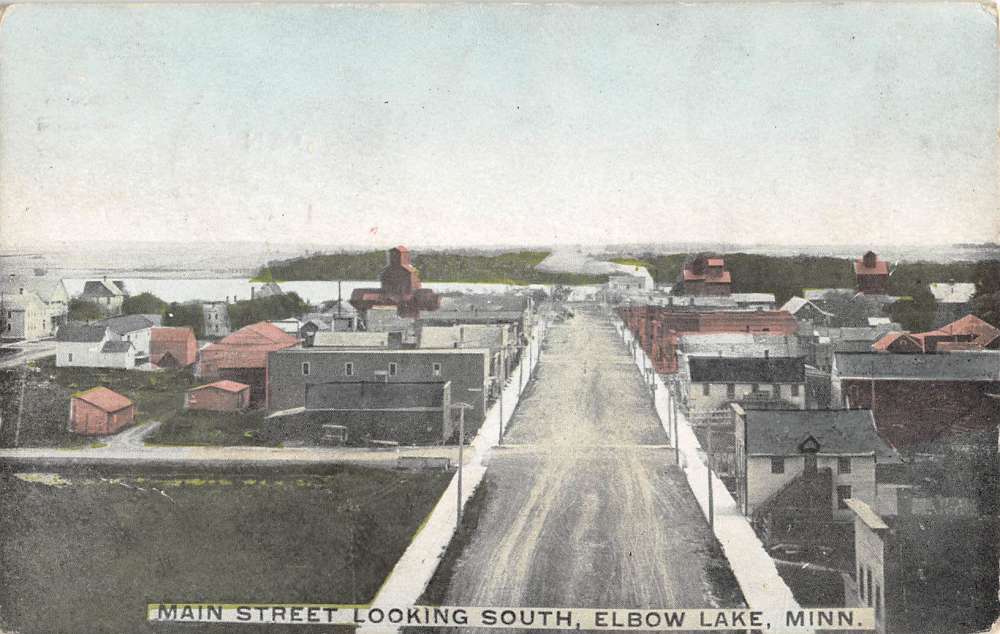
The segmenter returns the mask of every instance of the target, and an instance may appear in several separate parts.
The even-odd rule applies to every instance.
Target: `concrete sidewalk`
[[[416,605],[438,567],[457,528],[458,490],[458,478],[457,473],[423,525],[386,579],[372,603],[376,607],[402,607]],[[543,322],[532,336],[530,344],[530,366],[523,374],[523,383],[519,383],[520,367],[515,368],[511,375],[514,380],[504,388],[502,420],[498,402],[487,413],[485,420],[467,453],[470,457],[465,463],[461,495],[463,507],[473,495],[485,474],[488,460],[500,435],[501,425],[505,426],[512,416],[524,387],[528,385],[538,361],[546,328]],[[398,628],[388,626],[367,626],[358,629],[365,632],[397,632]],[[528,359],[522,358],[522,364]]]
[[[714,504],[714,531],[750,609],[765,611],[799,610],[800,606],[787,585],[778,573],[775,563],[765,549],[723,482],[713,473],[711,477],[711,488]],[[680,462],[685,471],[690,486],[706,518],[708,513],[709,471],[705,462],[705,453],[686,418],[678,410],[677,437],[671,441],[678,444],[681,456]],[[657,373],[651,373],[655,384],[655,407],[665,430],[672,436],[668,423],[668,411],[671,406],[671,398],[666,385]],[[636,344],[633,356],[636,366],[641,369],[654,367],[640,346]],[[635,337],[619,319],[612,317],[615,326],[626,345],[630,346]],[[773,632],[784,632],[782,627],[769,630]],[[795,630],[799,634],[803,634],[804,630]]]

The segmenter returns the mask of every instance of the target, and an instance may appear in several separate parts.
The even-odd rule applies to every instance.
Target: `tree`
[[[138,295],[125,298],[122,305],[122,310],[123,314],[152,314],[161,315],[168,304],[158,297],[148,292],[145,292]]]
[[[931,330],[934,326],[937,307],[936,300],[925,283],[913,288],[910,299],[901,299],[889,307],[889,313],[893,321],[900,323],[904,329],[913,332],[921,332]]]
[[[100,306],[93,302],[76,298],[70,300],[68,307],[68,319],[72,321],[89,321],[102,319],[105,315]]]
[[[235,330],[260,321],[278,320],[296,317],[309,311],[310,307],[308,303],[302,300],[295,292],[235,302],[229,306],[229,314],[231,327]]]
[[[179,303],[173,302],[166,306],[163,312],[163,326],[187,326],[192,328],[196,338],[202,338],[204,331],[204,317],[201,303]]]

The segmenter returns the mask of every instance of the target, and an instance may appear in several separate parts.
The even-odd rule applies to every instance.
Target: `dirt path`
[[[452,572],[445,603],[451,605],[669,608],[728,607],[715,598],[709,578],[711,536],[681,472],[671,464],[672,452],[662,447],[667,442],[639,376],[610,325],[595,311],[577,311],[577,317],[550,329],[534,385],[527,391],[504,439],[516,447],[495,450],[485,480],[488,493],[476,532]]]

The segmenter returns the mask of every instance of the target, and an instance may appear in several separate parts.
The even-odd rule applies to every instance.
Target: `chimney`
[[[866,268],[871,268],[875,266],[877,259],[877,255],[873,251],[869,251],[863,255],[863,263]]]
[[[252,301],[255,297],[255,287],[253,286],[251,286],[251,299]]]
[[[770,350],[766,349],[764,351],[764,357],[765,359],[769,359],[769,351]]]

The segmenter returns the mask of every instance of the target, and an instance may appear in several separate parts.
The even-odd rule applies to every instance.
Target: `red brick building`
[[[698,296],[728,296],[731,292],[731,274],[725,270],[725,263],[723,258],[699,255],[684,265],[678,285],[680,294]]]
[[[380,274],[381,288],[359,288],[352,292],[350,303],[360,314],[375,306],[396,306],[400,317],[418,317],[420,311],[433,311],[439,307],[440,297],[431,290],[422,288],[419,273],[412,264],[410,251],[407,247],[400,245],[389,250],[387,256],[387,264]]]
[[[928,353],[985,350],[1000,350],[1000,330],[974,315],[968,315],[932,331],[920,333],[891,332],[874,344],[872,348],[877,352],[908,353]]]
[[[150,360],[153,365],[164,368],[180,368],[189,366],[195,363],[197,359],[197,344],[192,327],[155,327],[151,329],[150,344]]]
[[[250,406],[250,385],[227,380],[221,380],[187,390],[185,397],[185,409],[196,410],[221,411],[240,411]]]
[[[122,395],[104,387],[96,387],[73,395],[70,404],[70,430],[79,434],[100,436],[113,434],[134,422],[135,407],[132,401]]]
[[[882,260],[872,251],[868,251],[859,259],[855,261],[854,266],[857,283],[857,289],[860,293],[882,295],[887,294],[889,274],[888,263]]]
[[[798,329],[798,323],[792,315],[785,311],[735,311],[689,312],[673,311],[670,307],[648,306],[631,306],[619,309],[620,315],[652,361],[657,372],[663,374],[677,373],[678,367],[677,354],[680,336],[684,334],[735,333],[748,333],[782,335],[794,335]]]
[[[298,345],[301,340],[266,322],[259,322],[240,329],[203,349],[195,371],[196,376],[213,379],[225,379],[250,385],[251,391],[251,403],[262,403],[265,397],[267,380],[266,373],[268,353]]]

